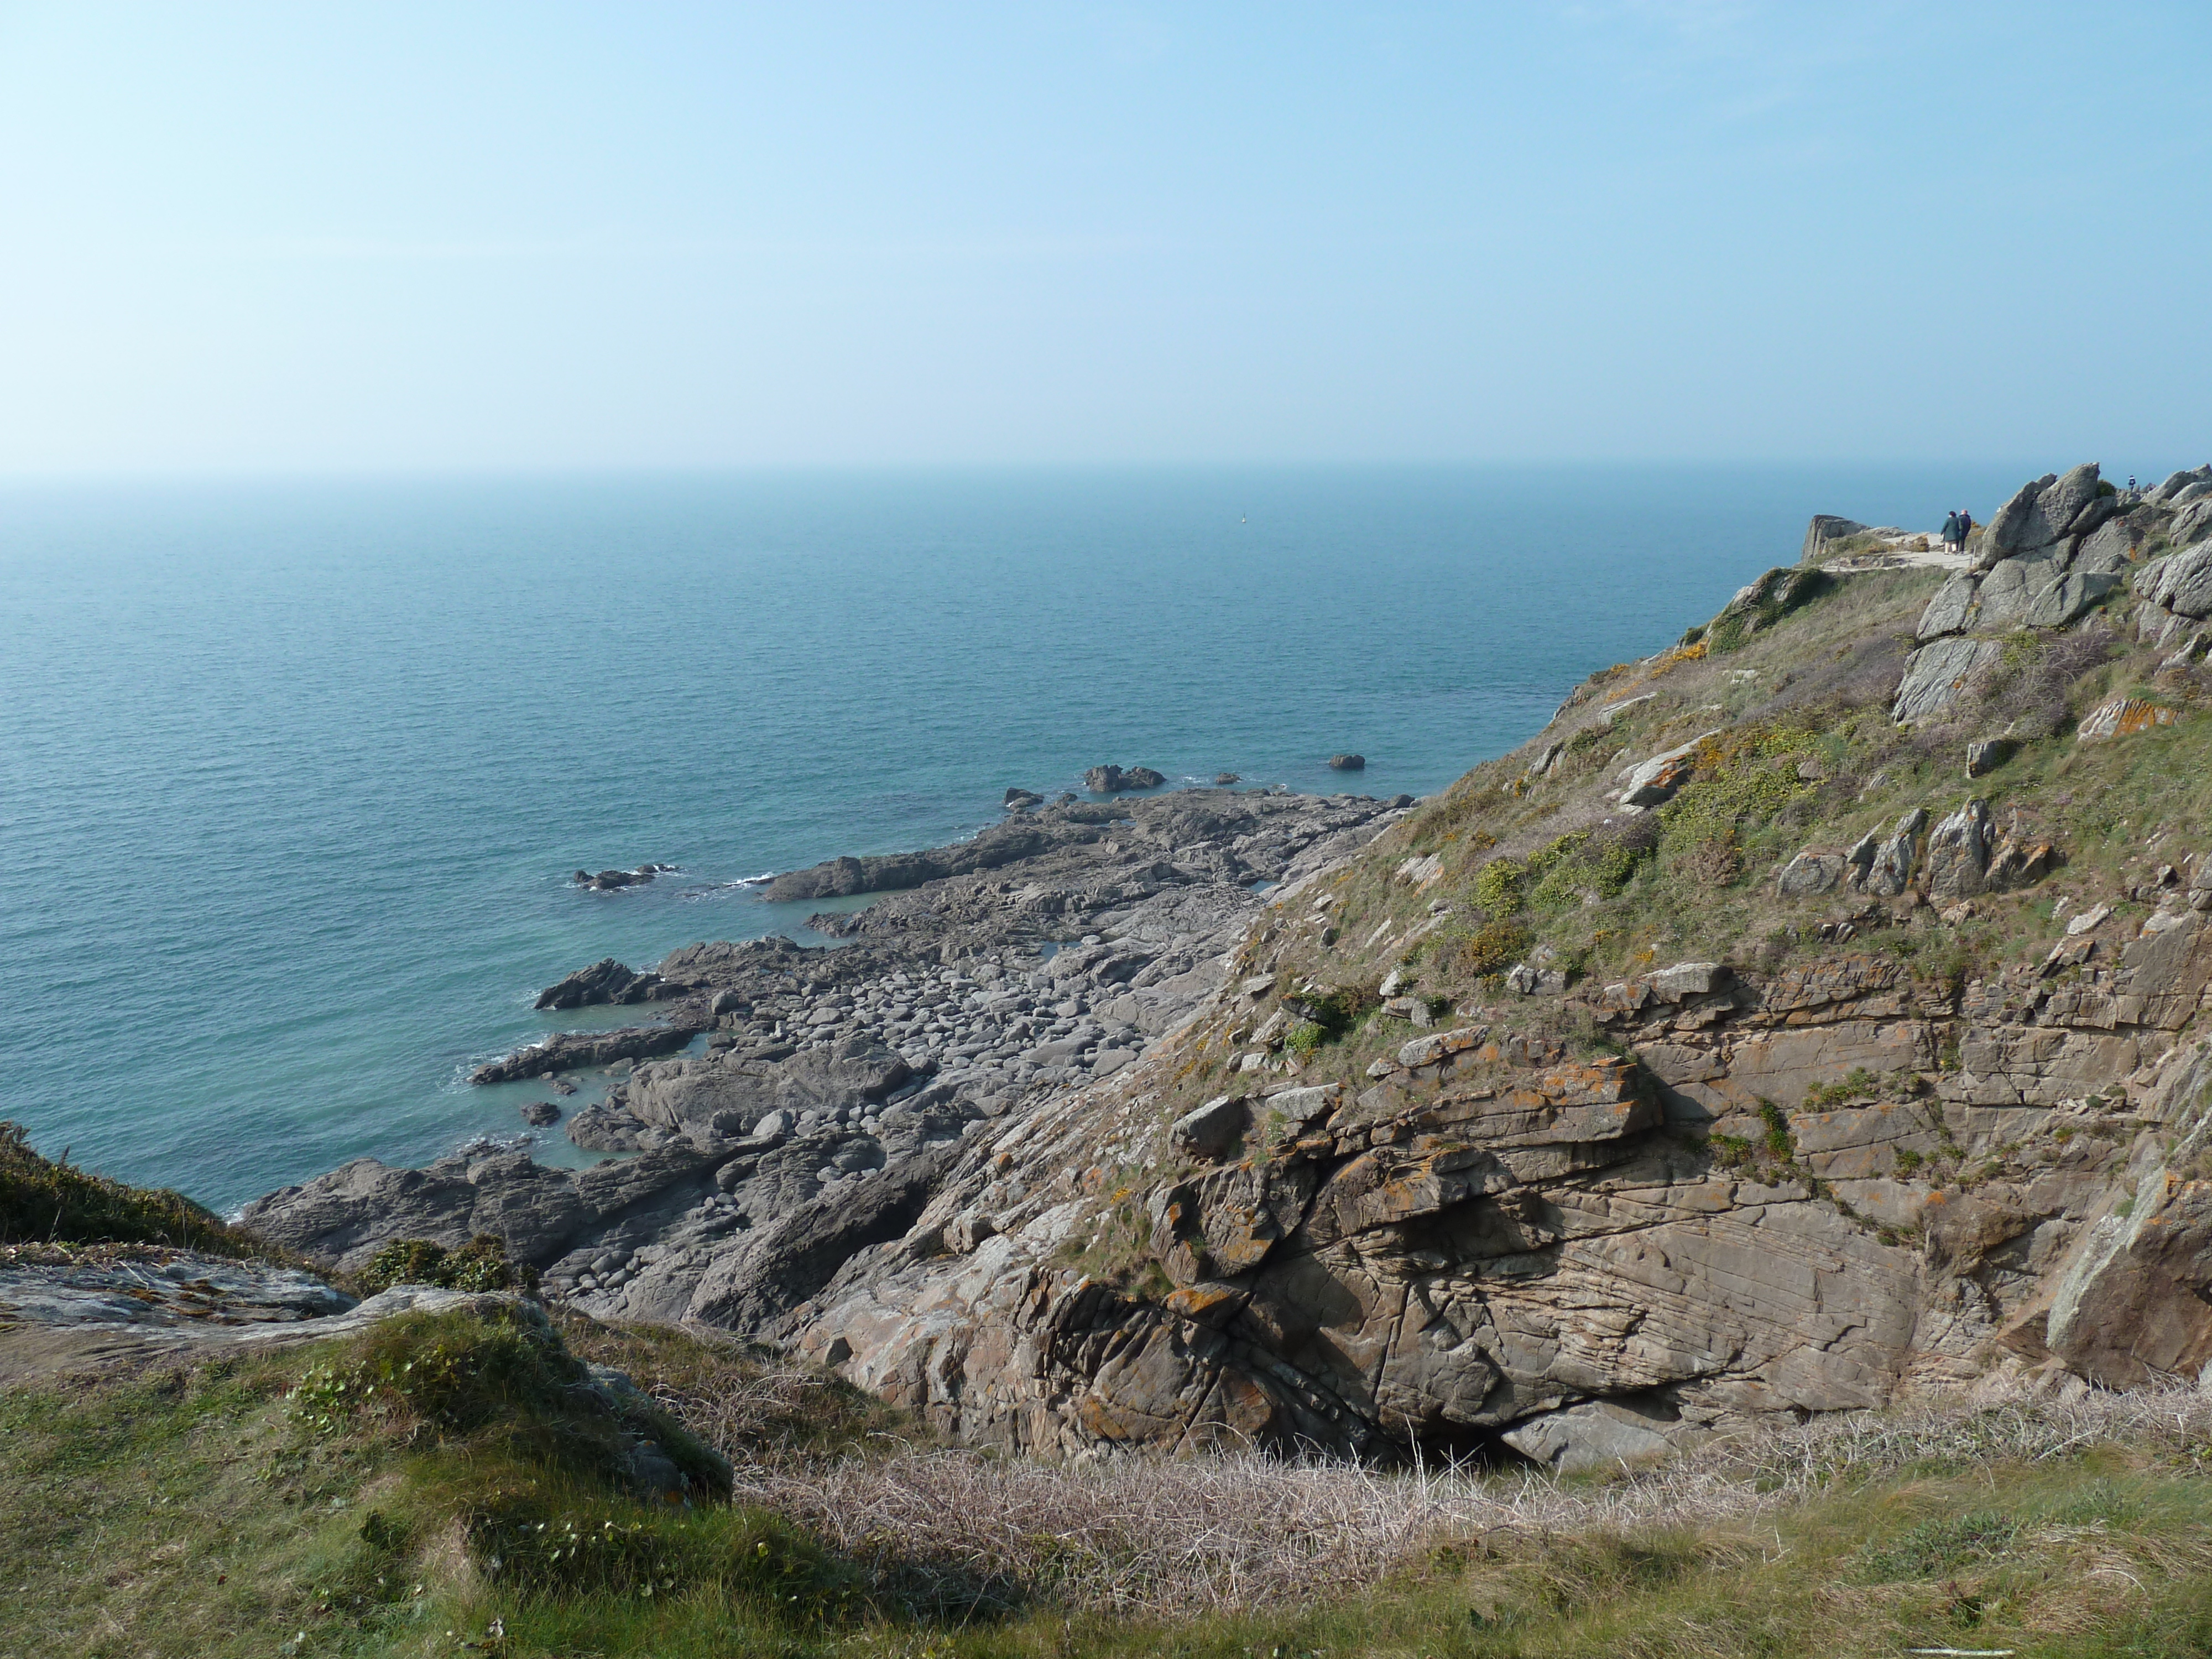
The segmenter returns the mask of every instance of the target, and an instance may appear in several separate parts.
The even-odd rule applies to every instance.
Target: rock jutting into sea
[[[568,1127],[579,1145],[629,1154],[578,1173],[489,1147],[406,1171],[363,1161],[250,1206],[246,1224],[317,1261],[355,1264],[389,1239],[499,1234],[559,1300],[605,1319],[693,1321],[790,1346],[966,1442],[1063,1456],[1252,1446],[1385,1458],[1496,1444],[1556,1469],[1615,1467],[1767,1420],[2002,1385],[2074,1389],[2196,1377],[2212,1362],[2211,842],[2168,780],[2203,775],[2212,692],[2212,469],[2118,492],[2091,465],[2034,479],[1957,551],[1931,535],[1816,517],[1796,563],[1762,574],[1673,648],[1594,672],[1529,741],[1425,802],[1192,789],[1094,802],[1009,792],[1007,819],[955,848],[829,863],[776,878],[770,897],[881,896],[811,924],[848,942],[829,951],[778,939],[687,946],[644,975],[605,963],[570,977],[620,998],[649,978],[662,1019],[624,1032],[558,1037],[478,1074],[532,1078],[623,1048],[639,1063]]]

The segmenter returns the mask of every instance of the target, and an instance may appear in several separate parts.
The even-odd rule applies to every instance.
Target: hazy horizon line
[[[0,488],[94,484],[527,481],[787,476],[876,475],[919,476],[1317,471],[1565,471],[1595,469],[1629,471],[1784,471],[1824,469],[1908,469],[1918,471],[2026,465],[2059,470],[2087,460],[2105,465],[2098,456],[2028,460],[2016,455],[1961,454],[1943,455],[1662,457],[1602,456],[1437,458],[1141,459],[1073,460],[1002,459],[474,463],[444,465],[409,464],[346,466],[250,466],[0,471]]]

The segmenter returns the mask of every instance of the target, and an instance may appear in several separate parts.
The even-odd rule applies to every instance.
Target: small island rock
[[[1108,794],[1158,787],[1167,781],[1164,775],[1151,768],[1140,766],[1127,769],[1113,765],[1098,765],[1087,769],[1084,776],[1085,788],[1095,794]]]

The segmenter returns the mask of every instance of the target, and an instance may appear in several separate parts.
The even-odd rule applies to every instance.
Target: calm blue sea
[[[1810,512],[1929,526],[1962,500],[1984,517],[2032,467],[1950,471],[1333,470],[740,475],[576,479],[6,486],[0,501],[0,1115],[24,1121],[40,1149],[224,1207],[359,1155],[421,1162],[478,1133],[514,1133],[520,1090],[469,1091],[465,1069],[550,1029],[530,998],[568,969],[605,955],[647,964],[677,945],[801,927],[734,881],[827,857],[941,843],[993,820],[1005,787],[1067,788],[1096,762],[1328,790],[1332,751],[1364,751],[1365,793],[1429,792],[1528,736],[1591,669],[1665,645],[1765,566],[1793,561]],[[672,861],[683,874],[620,896],[574,890],[572,869]]]

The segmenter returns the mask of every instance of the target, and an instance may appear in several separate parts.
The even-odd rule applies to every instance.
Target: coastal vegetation
[[[628,1331],[565,1317],[557,1330],[512,1301],[465,1312],[395,1320],[358,1337],[278,1354],[13,1389],[0,1398],[0,1578],[12,1608],[0,1642],[6,1655],[869,1655],[1012,1659],[1053,1655],[1887,1655],[1911,1646],[2010,1650],[2021,1656],[2181,1654],[2212,1644],[2212,1401],[2193,1391],[1991,1401],[1822,1422],[1744,1437],[1687,1464],[1567,1480],[1465,1467],[1401,1471],[1240,1457],[1053,1467],[945,1447],[839,1381],[763,1350],[663,1329]],[[690,1481],[682,1498],[641,1492],[621,1445],[641,1425]],[[641,1392],[618,1407],[584,1384],[583,1355],[626,1364]]]
[[[572,1176],[493,1146],[415,1172],[358,1164],[252,1210],[382,1304],[325,1328],[19,1346],[0,1414],[0,1578],[31,1611],[0,1652],[1253,1656],[2212,1652],[2212,1410],[2202,1241],[2212,1225],[2212,1060],[2192,1030],[2212,972],[2212,773],[2202,763],[2212,546],[2163,558],[2105,544],[2174,514],[2144,505],[2119,524],[2089,468],[2027,485],[1990,532],[2064,522],[2079,574],[1921,568],[1872,532],[1847,573],[1770,571],[1679,647],[1591,676],[1537,738],[1430,800],[1281,805],[1196,794],[1146,807],[1015,809],[1000,862],[880,900],[849,984],[792,947],[692,946],[659,973],[707,1052],[636,1068],[599,1120],[640,1156]],[[9,1142],[11,1258],[51,1274],[98,1250],[156,1262],[196,1225],[216,1252],[252,1247],[204,1212],[42,1159]],[[1038,926],[1064,936],[1032,962],[1015,947]]]
[[[250,1233],[230,1226],[206,1208],[174,1191],[135,1187],[75,1167],[66,1154],[50,1159],[32,1149],[22,1125],[0,1120],[0,1249],[138,1243],[183,1247],[221,1255],[270,1255],[270,1247]]]

